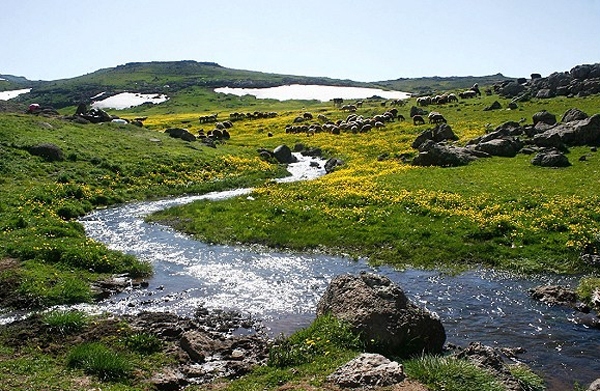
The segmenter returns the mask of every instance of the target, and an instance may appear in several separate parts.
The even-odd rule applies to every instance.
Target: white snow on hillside
[[[169,99],[165,94],[146,94],[125,92],[107,98],[103,100],[93,102],[91,106],[94,108],[104,109],[109,108],[120,110],[138,106],[148,102],[155,104],[163,103]]]
[[[1,91],[0,94],[0,100],[6,101],[16,97],[17,96],[31,91],[31,87],[26,89],[15,90],[7,91]]]

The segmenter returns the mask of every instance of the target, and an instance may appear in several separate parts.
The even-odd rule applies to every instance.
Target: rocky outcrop
[[[404,380],[405,376],[402,365],[397,362],[391,361],[382,355],[376,354],[364,353],[339,368],[332,374],[326,380],[344,388],[364,388],[392,386],[399,383]]]
[[[517,138],[510,136],[506,136],[502,138],[498,138],[483,142],[478,143],[475,147],[476,150],[484,152],[492,156],[508,157],[512,157],[516,156],[523,146],[523,143]]]
[[[563,123],[562,123],[545,131],[545,132],[535,135],[533,140],[536,145],[541,146],[555,146],[557,142],[570,146],[580,146],[587,145],[596,146],[600,145],[600,113],[587,118]]]
[[[401,288],[386,277],[369,273],[362,273],[358,275],[343,275],[335,277],[318,303],[317,316],[329,314],[337,318],[348,322],[370,351],[397,356],[407,356],[413,354],[441,352],[446,336],[444,328],[439,318],[427,310],[419,307],[409,301]]]
[[[546,99],[558,96],[565,96],[569,97],[578,96],[584,96],[600,93],[600,63],[595,64],[589,64],[577,65],[567,72],[556,72],[546,77],[542,77],[538,74],[531,74],[532,78],[529,80],[505,81],[494,85],[494,90],[502,96],[509,98],[516,98],[520,100],[526,100],[532,97],[540,99]]]
[[[540,286],[529,289],[530,296],[534,299],[553,305],[565,305],[574,307],[578,300],[578,297],[575,291],[561,286],[553,285],[546,285],[544,286]]]

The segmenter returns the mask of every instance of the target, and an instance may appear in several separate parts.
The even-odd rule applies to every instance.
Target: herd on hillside
[[[362,99],[349,104],[344,104],[343,98],[336,98],[331,101],[340,111],[349,113],[346,118],[333,121],[321,113],[316,116],[309,112],[304,112],[293,119],[293,123],[285,126],[285,133],[304,133],[310,136],[324,131],[333,134],[339,134],[343,132],[364,133],[377,128],[382,128],[389,122],[406,120],[397,108],[406,105],[406,100],[399,99],[387,100],[379,100],[381,106],[390,108],[381,114],[370,116],[364,116],[356,113],[365,103]],[[449,103],[455,103],[462,99],[467,99],[482,95],[476,83],[470,89],[457,93],[446,93],[438,95],[418,97],[416,101],[417,107],[411,107],[410,117],[414,125],[447,123],[446,118],[438,111],[428,112],[421,108],[432,105],[443,105]],[[230,113],[227,120],[219,121],[218,114],[202,115],[198,119],[201,124],[215,123],[215,129],[207,132],[201,130],[198,138],[220,139],[224,129],[230,129],[235,121],[273,118],[277,116],[278,112],[236,112]],[[378,100],[377,98],[370,98],[369,101]]]

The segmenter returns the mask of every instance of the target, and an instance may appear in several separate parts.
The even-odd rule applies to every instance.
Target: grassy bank
[[[92,300],[89,283],[108,274],[128,273],[134,277],[142,277],[151,274],[151,266],[125,254],[109,250],[103,245],[86,238],[83,228],[74,219],[94,209],[136,199],[152,198],[185,193],[197,193],[252,185],[282,174],[281,168],[260,161],[252,150],[223,144],[215,149],[170,138],[166,134],[128,125],[78,125],[58,119],[12,114],[0,116],[0,250],[0,279],[4,287],[0,296],[6,305],[18,307],[35,307]],[[31,147],[46,142],[62,149],[63,160],[51,161],[29,153]]]

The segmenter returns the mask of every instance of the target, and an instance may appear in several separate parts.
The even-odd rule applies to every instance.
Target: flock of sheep
[[[324,131],[332,134],[339,134],[343,132],[364,133],[376,128],[383,128],[387,122],[405,120],[404,116],[398,113],[398,109],[394,107],[381,114],[370,117],[356,114],[357,109],[363,106],[363,101],[357,101],[352,104],[343,105],[343,99],[333,99],[334,105],[342,111],[351,112],[345,119],[333,121],[323,114],[318,114],[316,122],[312,113],[306,112],[294,118],[293,123],[285,126],[285,133],[304,133],[310,136]],[[259,112],[247,113],[235,112],[229,114],[229,121],[217,122],[218,114],[199,116],[199,123],[215,122],[215,130],[208,132],[219,134],[233,126],[232,121],[247,119],[256,119],[273,118],[277,116],[277,112]],[[476,83],[470,89],[459,93],[448,93],[432,96],[423,96],[416,99],[417,106],[440,105],[457,102],[459,97],[463,99],[473,98],[481,94]],[[430,124],[448,123],[446,119],[439,111],[424,112],[413,114],[411,108],[411,116],[414,125],[422,125],[426,123],[425,116]],[[392,101],[391,106],[404,106],[407,101],[399,99]],[[380,105],[384,106],[389,102],[385,101]]]

